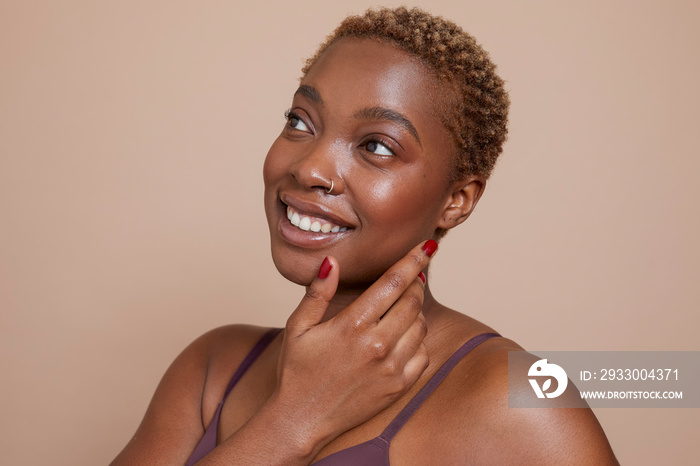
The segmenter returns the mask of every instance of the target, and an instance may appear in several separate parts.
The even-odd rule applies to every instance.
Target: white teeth
[[[291,224],[302,230],[307,231],[327,233],[335,233],[347,231],[348,227],[341,227],[338,225],[334,225],[330,223],[321,223],[323,220],[311,220],[311,217],[303,216],[296,211],[291,207],[287,205],[287,217]]]

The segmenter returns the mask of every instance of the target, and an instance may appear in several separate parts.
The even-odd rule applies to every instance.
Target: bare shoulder
[[[203,434],[205,427],[211,419],[225,390],[228,379],[254,344],[267,332],[266,328],[242,325],[228,325],[211,330],[197,338],[184,349],[171,364],[163,376],[155,392],[144,417],[135,434],[112,464],[183,464]]]
[[[230,379],[245,357],[259,340],[268,332],[270,328],[246,325],[227,325],[212,330],[203,335],[195,342],[201,345],[202,356],[200,361],[206,361],[207,369],[202,396],[202,417],[204,425],[207,425],[221,400]]]
[[[227,364],[238,359],[242,359],[259,340],[264,335],[271,329],[266,327],[262,327],[249,325],[235,324],[218,327],[207,332],[194,341],[191,346],[195,347],[197,351],[202,353],[201,356],[206,358],[210,365],[220,363]]]
[[[552,407],[544,408],[519,408],[509,407],[508,362],[508,352],[519,352],[529,365],[537,361],[537,357],[524,352],[522,347],[507,338],[494,338],[481,344],[461,363],[457,366],[446,382],[445,392],[450,393],[451,402],[455,415],[450,417],[449,441],[455,454],[454,459],[462,463],[467,459],[476,464],[617,464],[610,446],[602,428],[592,411],[581,401],[576,390],[568,390],[561,398],[559,404],[569,406],[578,399],[579,408]],[[527,389],[532,390],[525,379]]]

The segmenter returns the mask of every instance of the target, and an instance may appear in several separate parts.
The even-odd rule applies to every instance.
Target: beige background
[[[186,1],[0,0],[0,448],[3,464],[54,465],[105,464],[119,451],[136,428],[163,370],[187,343],[207,329],[233,321],[281,326],[302,292],[278,276],[269,257],[267,229],[262,209],[261,166],[268,147],[280,129],[303,61],[346,13],[364,11],[365,2],[290,1],[282,2]],[[698,135],[700,11],[697,1],[637,1],[433,1],[428,9],[460,23],[490,51],[508,85],[513,100],[510,140],[484,198],[468,224],[446,237],[432,269],[433,291],[447,304],[483,320],[531,350],[698,350],[700,236]],[[596,411],[621,462],[628,464],[687,464],[698,456],[698,409],[609,409]]]

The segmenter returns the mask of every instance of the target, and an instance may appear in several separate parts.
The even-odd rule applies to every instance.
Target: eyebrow
[[[398,124],[408,131],[414,138],[418,144],[422,146],[417,130],[410,120],[400,113],[396,111],[382,107],[368,107],[358,111],[354,114],[354,118],[372,120],[387,120]],[[300,85],[294,95],[300,94],[313,102],[322,106],[324,105],[323,99],[317,89],[308,85]]]
[[[389,109],[381,107],[367,107],[355,113],[355,118],[374,120],[387,120],[398,124],[406,129],[414,138],[418,144],[421,144],[417,131],[411,121],[399,112]]]
[[[300,94],[308,99],[313,102],[320,105],[325,105],[318,90],[311,86],[305,85],[301,85],[296,91],[294,95]]]

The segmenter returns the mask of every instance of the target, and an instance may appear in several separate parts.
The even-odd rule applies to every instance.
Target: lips
[[[342,226],[324,218],[305,214],[300,212],[288,205],[287,208],[287,217],[291,224],[299,229],[304,231],[319,232],[327,234],[332,234],[348,230],[348,227]]]
[[[325,247],[352,233],[355,229],[355,225],[349,220],[352,216],[345,213],[341,206],[333,208],[323,202],[303,197],[291,192],[281,192],[278,198],[279,206],[278,231],[286,242],[298,247],[310,248],[312,249]]]

